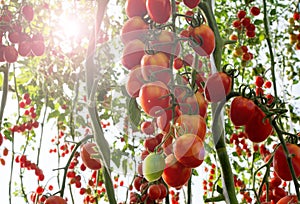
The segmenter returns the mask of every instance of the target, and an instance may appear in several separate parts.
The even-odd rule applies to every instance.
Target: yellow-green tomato
[[[165,161],[162,155],[162,154],[151,153],[144,159],[142,168],[143,170],[143,174],[147,181],[150,182],[158,180],[161,176],[164,170],[165,166]]]

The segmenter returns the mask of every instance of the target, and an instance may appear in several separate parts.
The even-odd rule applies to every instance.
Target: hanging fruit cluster
[[[28,28],[31,22],[34,18],[34,11],[32,6],[28,5],[24,5],[21,9],[13,12],[9,10],[9,7],[3,6],[0,11],[0,24],[1,22],[0,31],[0,62],[14,63],[18,60],[18,56],[26,57],[33,56],[42,56],[45,51],[44,37],[39,33],[27,33]]]
[[[121,63],[129,72],[126,87],[127,93],[142,111],[147,119],[139,125],[141,132],[148,135],[144,141],[144,150],[141,156],[142,161],[138,166],[138,174],[134,179],[134,185],[136,192],[130,192],[130,203],[146,202],[150,203],[159,202],[168,195],[167,186],[179,189],[185,185],[191,177],[193,169],[201,165],[205,156],[204,142],[206,134],[206,123],[205,119],[207,110],[208,101],[222,100],[231,89],[227,88],[219,95],[208,89],[211,85],[205,86],[206,79],[201,71],[202,62],[198,57],[208,57],[214,51],[215,45],[214,33],[208,25],[199,20],[199,16],[195,16],[197,23],[190,24],[185,36],[180,32],[171,32],[166,25],[171,18],[172,6],[170,0],[149,0],[145,1],[127,0],[126,5],[126,13],[129,18],[125,23],[121,32],[121,37],[124,47]],[[225,86],[220,80],[223,76],[229,83],[229,87],[231,81],[230,77],[223,73],[217,73],[216,79],[210,79],[212,84],[217,83],[223,91]],[[188,8],[195,8],[201,1],[183,1]],[[196,58],[181,47],[181,43],[187,43],[189,50],[198,55]],[[184,70],[190,70],[186,74]]]

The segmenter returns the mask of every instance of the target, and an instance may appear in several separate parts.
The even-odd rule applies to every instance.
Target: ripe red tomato
[[[206,123],[204,119],[204,118],[199,115],[180,115],[177,119],[175,124],[179,126],[179,128],[177,132],[176,133],[177,136],[180,136],[185,134],[188,133],[197,135],[202,141],[205,139],[206,131]]]
[[[32,41],[31,43],[31,47],[32,53],[36,56],[42,56],[44,54],[45,50],[45,46],[44,41],[39,40],[37,41]]]
[[[124,44],[125,44],[135,39],[139,39],[142,40],[148,29],[148,26],[140,16],[134,16],[126,21],[123,26],[121,32],[121,39]]]
[[[140,65],[141,60],[145,53],[144,50],[144,44],[141,40],[135,39],[126,44],[123,51],[122,58],[121,63],[122,61],[123,66],[130,70],[139,65]]]
[[[144,134],[148,134],[149,135],[153,134],[155,130],[154,123],[150,121],[145,121],[143,122],[142,122],[141,126],[141,130]]]
[[[201,56],[208,56],[214,51],[215,47],[215,38],[214,33],[211,28],[207,25],[205,24],[203,24],[199,26],[194,28],[191,32],[191,36],[195,42],[191,43],[191,45],[195,52],[199,54]]]
[[[188,93],[186,89],[184,89],[181,87],[175,87],[175,92],[174,94],[176,98],[178,105],[179,111],[183,114],[191,114],[198,115],[198,114],[203,117],[206,117],[207,109],[208,105],[203,95],[200,91],[198,91],[194,94],[195,93]]]
[[[130,71],[128,77],[125,88],[126,88],[127,92],[128,93],[130,97],[134,98],[138,97],[140,89],[144,83],[144,82],[141,69],[140,67],[137,67]]]
[[[165,83],[166,84],[168,84],[171,78],[171,76],[169,64],[169,60],[168,56],[164,53],[163,52],[159,52],[153,55],[146,54],[142,57],[141,62],[142,73],[145,80],[154,81],[161,81]]]
[[[183,0],[184,4],[191,9],[195,8],[197,5],[198,7],[198,5],[200,2],[200,0]]]
[[[251,15],[256,16],[260,14],[260,9],[257,7],[254,6],[250,8],[250,11]]]
[[[149,137],[144,140],[144,145],[145,149],[146,149],[150,152],[154,152],[154,151],[156,147],[160,142],[158,141],[156,137]]]
[[[13,63],[17,61],[18,55],[18,53],[15,47],[13,46],[6,46],[4,49],[4,51],[3,56],[5,60],[9,63]]]
[[[271,134],[273,129],[271,124],[270,123],[269,119],[265,119],[265,113],[257,106],[256,106],[253,117],[251,118],[245,126],[245,132],[249,140],[250,140],[253,142],[258,143],[263,141]]]
[[[189,168],[195,168],[201,165],[204,159],[205,153],[205,151],[204,146],[202,141],[197,135],[193,134],[184,134],[176,139],[173,147],[174,151],[174,155],[175,157],[180,163]]]
[[[31,52],[31,42],[26,40],[25,41],[21,41],[18,46],[18,52],[20,55],[21,56],[25,57],[29,56],[29,55]]]
[[[190,168],[185,167],[184,165],[177,161],[174,155],[172,154],[168,155],[165,160],[166,166],[163,172],[162,177],[166,184],[172,187],[176,188],[180,188],[185,184],[186,184],[189,179],[191,175],[192,169]]]
[[[152,182],[158,180],[161,176],[164,170],[166,163],[165,165],[165,161],[162,155],[161,154],[151,153],[144,159],[142,168],[144,177],[147,181]]]
[[[162,30],[158,36],[157,38],[158,39],[151,42],[154,49],[157,51],[165,53],[168,56],[173,55],[178,56],[180,52],[181,48],[180,43],[178,42],[174,51],[172,50],[173,48],[174,38],[175,33],[167,31],[168,30]]]
[[[230,76],[223,72],[217,72],[213,74],[207,79],[207,81],[205,85],[205,95],[207,100],[211,102],[218,102],[226,98],[226,96],[230,93],[232,84],[232,79]]]
[[[158,128],[160,128],[163,132],[168,133],[169,131],[170,126],[170,122],[172,119],[172,109],[167,109],[162,115],[157,118],[156,119],[156,123]],[[179,115],[180,115],[178,108],[178,106],[176,106],[175,109],[174,122],[178,116]]]
[[[230,109],[230,118],[232,122],[235,126],[242,126],[247,124],[249,120],[254,114],[256,106],[254,102],[252,100],[245,98],[241,96],[237,96],[239,97],[235,97],[231,104]]]
[[[139,94],[140,104],[145,113],[153,117],[158,117],[164,113],[164,109],[168,108],[170,104],[170,95],[169,97],[170,92],[167,86],[163,83],[159,81],[155,81],[157,82],[151,82],[143,85],[140,90]]]
[[[62,197],[58,196],[50,196],[50,197],[46,199],[45,204],[67,204],[67,203]]]
[[[161,187],[157,184],[153,184],[151,185],[150,185],[147,191],[147,193],[150,199],[152,200],[156,200],[160,198],[161,194]]]
[[[282,179],[286,181],[291,181],[292,179],[292,175],[291,175],[287,160],[282,146],[280,145],[276,151],[274,155],[273,162],[274,169],[278,176]],[[287,145],[288,151],[290,155],[293,155],[292,160],[293,167],[295,171],[297,178],[299,178],[300,174],[300,146],[299,148],[296,144],[292,144],[288,143],[285,145]]]
[[[171,5],[170,0],[147,0],[146,3],[147,12],[152,20],[157,23],[162,24],[167,22],[171,15]]]
[[[125,4],[125,10],[128,17],[140,16],[142,17],[147,14],[146,4],[146,0],[127,0]]]
[[[86,143],[81,146],[81,148],[80,155],[82,160],[86,167],[93,170],[99,170],[101,167],[101,161],[98,159],[96,159],[92,158],[92,155],[94,155],[98,153],[95,149],[96,148],[96,144],[94,143]]]
[[[28,22],[32,21],[34,16],[34,12],[32,6],[28,5],[22,7],[22,12],[23,16]]]
[[[287,196],[286,196],[280,199],[276,204],[298,204],[298,199],[296,195],[289,195]]]

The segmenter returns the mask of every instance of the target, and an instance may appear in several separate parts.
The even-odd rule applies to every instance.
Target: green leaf
[[[49,114],[48,117],[48,122],[51,118],[55,118],[59,116],[60,114],[61,113],[57,110],[55,110]]]
[[[277,11],[276,13],[276,9],[272,9],[270,12],[270,15],[276,15]]]
[[[256,25],[259,25],[263,23],[263,20],[258,19],[254,21],[255,26]]]
[[[127,170],[128,160],[127,159],[123,159],[122,163],[122,167],[125,178],[127,174]]]
[[[128,112],[129,120],[131,124],[133,127],[133,129],[137,129],[137,128],[139,125],[141,117],[141,110],[139,108],[135,98],[130,98],[128,102]]]
[[[3,130],[5,131],[3,132],[5,136],[5,138],[9,140],[10,141],[14,140],[13,139],[11,136],[11,131],[7,130]]]

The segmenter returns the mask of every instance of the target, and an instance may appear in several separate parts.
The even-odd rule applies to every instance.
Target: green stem
[[[8,79],[9,69],[10,65],[7,63],[5,68],[1,69],[0,71],[3,72],[3,84],[2,95],[0,111],[0,129],[2,125],[3,116],[6,104],[7,97],[8,91]]]
[[[187,199],[187,204],[191,204],[192,202],[191,198],[192,196],[191,197],[192,193],[192,176],[193,176],[192,174],[188,182],[187,191],[187,196],[188,194]]]
[[[266,0],[263,0],[263,6],[264,20],[263,18],[264,24],[265,32],[267,44],[268,46],[270,56],[271,66],[272,81],[273,85],[275,99],[276,98],[278,97],[277,90],[275,70],[275,63],[273,50],[271,41],[270,37],[269,26],[268,12],[267,9]]]
[[[98,69],[94,63],[94,52],[96,47],[96,43],[97,35],[100,29],[100,26],[103,20],[107,5],[109,0],[99,0],[98,5],[95,24],[93,32],[90,38],[89,44],[87,52],[86,63],[85,67],[86,71],[86,81],[87,93],[89,101],[88,111],[90,115],[93,128],[94,136],[95,141],[99,151],[103,164],[104,164],[103,169],[103,173],[104,177],[105,185],[107,192],[109,203],[113,204],[117,204],[115,196],[113,184],[111,179],[110,170],[110,150],[109,145],[107,141],[104,136],[104,133],[101,126],[99,119],[95,102],[95,95],[98,83],[97,84],[98,80],[94,78],[97,76],[94,72]]]
[[[223,194],[219,195],[215,197],[210,198],[206,198],[204,202],[207,203],[218,202],[226,200],[225,199],[223,195],[221,195]]]
[[[62,169],[64,169],[64,173],[63,178],[62,185],[60,189],[60,196],[63,197],[66,183],[68,169],[71,162],[77,150],[80,146],[81,144],[90,139],[94,136],[91,135],[89,135],[87,136],[77,143],[72,152],[68,160],[66,166]]]
[[[226,148],[225,138],[224,135],[224,131],[223,122],[220,116],[220,115],[225,104],[230,98],[234,97],[239,95],[239,93],[233,92],[226,97],[226,100],[221,101],[219,104],[215,103],[212,104],[213,118],[212,129],[212,133],[216,151],[220,162],[223,188],[223,194],[225,198],[226,203],[235,204],[239,203],[238,202],[236,196],[233,175],[231,167],[231,166]]]

